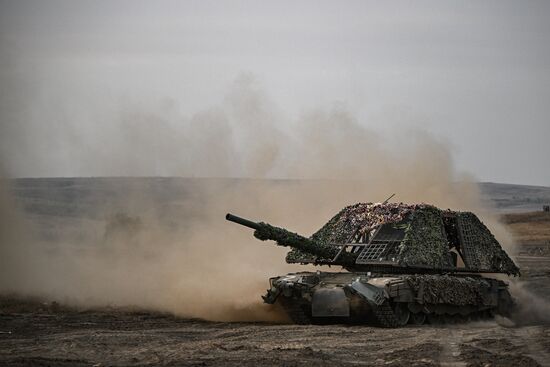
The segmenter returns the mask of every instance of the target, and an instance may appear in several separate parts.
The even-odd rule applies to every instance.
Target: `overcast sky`
[[[243,75],[252,75],[277,112],[286,116],[282,128],[292,132],[297,117],[309,110],[337,105],[348,111],[362,126],[387,133],[420,129],[449,144],[457,169],[473,173],[481,181],[550,185],[550,1],[347,1],[66,1],[13,1],[0,1],[0,152],[4,169],[16,176],[118,175],[127,172],[111,165],[92,164],[94,154],[105,147],[97,132],[115,123],[113,112],[124,106],[139,106],[145,110],[168,109],[179,116],[190,116],[223,103],[232,84]],[[88,154],[75,154],[85,144]],[[142,171],[138,174],[153,175],[159,172]]]

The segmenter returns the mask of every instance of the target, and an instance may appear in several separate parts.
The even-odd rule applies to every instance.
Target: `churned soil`
[[[110,310],[80,311],[37,304],[34,311],[28,303],[22,305],[22,312],[15,312],[13,300],[3,300],[11,305],[11,312],[6,309],[0,314],[0,365],[23,366],[92,366],[197,365],[201,366],[216,365],[242,366],[273,365],[295,366],[306,365],[328,366],[337,365],[406,366],[534,366],[550,364],[550,325],[531,325],[519,327],[506,327],[492,321],[456,325],[408,327],[397,329],[386,329],[364,326],[331,325],[315,326],[257,323],[224,323],[178,318],[164,314],[123,310]]]

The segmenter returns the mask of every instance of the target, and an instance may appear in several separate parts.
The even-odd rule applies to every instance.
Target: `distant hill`
[[[550,205],[550,187],[508,184],[484,182],[479,184],[482,195],[482,199],[489,205],[500,212],[517,212],[540,211],[543,205]]]
[[[144,218],[152,218],[168,228],[176,227],[181,228],[187,225],[189,217],[200,218],[204,213],[201,207],[209,196],[229,187],[237,188],[243,184],[253,182],[260,192],[267,191],[275,185],[285,185],[292,184],[293,180],[267,180],[206,178],[114,177],[105,178],[34,178],[16,179],[11,181],[16,203],[33,223],[33,229],[39,232],[39,238],[48,241],[58,241],[63,238],[70,242],[81,242],[91,238],[98,242],[108,232],[109,224],[122,218],[129,222],[138,221]],[[491,183],[479,183],[484,203],[500,213],[541,211],[543,205],[550,203],[550,187],[544,187]]]
[[[194,178],[126,177],[108,177],[106,178],[27,178],[14,180],[13,188],[18,202],[22,204],[26,211],[36,214],[50,214],[64,216],[77,216],[85,213],[92,218],[101,214],[97,212],[98,206],[123,202],[131,194],[142,193],[147,195],[151,201],[161,204],[168,204],[189,194],[193,195],[205,187],[222,187],[228,185],[236,185],[248,179]],[[483,182],[479,184],[483,202],[499,212],[522,212],[542,210],[542,205],[550,205],[550,187]],[[256,180],[259,185],[268,184],[268,180]],[[281,184],[293,180],[276,180]]]

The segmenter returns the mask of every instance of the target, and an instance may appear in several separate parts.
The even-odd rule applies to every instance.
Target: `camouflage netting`
[[[411,275],[404,278],[417,295],[420,293],[424,303],[430,303],[434,304],[441,303],[461,306],[468,305],[483,305],[487,303],[484,297],[488,292],[491,286],[487,280],[477,277],[462,277],[443,275]]]
[[[317,242],[328,243],[350,243],[354,235],[364,233],[384,223],[394,223],[399,222],[404,219],[406,215],[415,210],[425,206],[421,204],[388,203],[384,204],[378,203],[359,203],[344,208],[318,231],[311,236],[311,239]]]
[[[290,263],[319,263],[331,261],[339,249],[331,245],[351,243],[363,235],[384,224],[389,224],[397,230],[404,230],[404,236],[397,249],[396,263],[403,267],[419,267],[433,269],[448,269],[453,267],[450,253],[449,240],[445,231],[445,224],[443,220],[443,211],[431,205],[424,204],[382,203],[359,203],[344,208],[308,239],[289,232],[277,232],[278,228],[268,226],[256,236],[261,239],[275,239],[280,245],[293,247],[285,259]],[[459,225],[459,231],[464,239],[461,245],[467,267],[473,271],[488,271],[519,275],[519,270],[484,224],[473,213],[447,211],[447,216],[456,214]],[[338,259],[337,263],[349,269],[364,267],[365,263],[356,264],[354,259],[359,254],[344,252]],[[378,263],[375,259],[371,263]]]
[[[401,203],[359,203],[344,208],[320,229],[309,238],[316,244],[327,244],[350,243],[353,237],[360,235],[382,224],[389,223],[396,223],[402,221],[410,213],[414,210],[424,206],[421,204],[410,205]],[[330,257],[316,257],[306,252],[294,249],[287,253],[286,260],[289,263],[306,263],[332,259],[334,255]],[[350,258],[354,255],[343,254],[339,259]]]
[[[441,210],[435,207],[426,205],[412,213],[412,219],[410,224],[405,231],[405,236],[399,247],[398,264],[405,266],[419,266],[435,268],[447,268],[452,266],[449,256],[449,248],[446,236],[443,230],[443,223],[441,215]]]
[[[286,262],[291,264],[294,263],[314,263],[325,260],[329,260],[329,258],[327,258],[323,259],[308,253],[301,251],[295,248],[292,248],[287,254],[285,260]]]
[[[417,213],[425,210],[441,212],[437,208],[424,204],[384,203],[359,203],[344,208],[320,229],[309,238],[318,244],[341,243],[351,243],[352,239],[374,229],[383,224],[392,223],[403,223],[408,226],[407,222]],[[429,214],[423,215],[417,215],[418,219],[413,222],[418,233],[414,235],[410,234],[406,237],[408,245],[419,242],[417,251],[412,248],[407,250],[404,246],[400,250],[403,264],[435,266],[441,267],[441,253],[445,250],[445,260],[448,261],[446,251],[448,251],[446,241],[441,239],[441,229],[437,234],[432,225],[436,222],[436,218]],[[287,262],[312,262],[312,256],[302,251],[292,250],[287,254]],[[440,229],[439,222],[436,228]]]
[[[260,227],[254,232],[254,236],[259,239],[264,241],[267,240],[274,240],[281,246],[292,247],[296,253],[297,250],[303,258],[305,253],[315,253],[319,259],[320,258],[330,260],[338,253],[338,247],[326,245],[322,243],[316,243],[310,239],[284,229],[272,226],[266,223],[259,223]],[[347,259],[351,261],[353,259]]]
[[[466,249],[465,253],[466,261],[469,267],[495,271],[496,272],[501,272],[513,275],[519,275],[519,269],[502,248],[500,244],[486,226],[479,219],[476,215],[470,212],[460,212],[456,214],[463,225],[469,225],[470,229],[471,237],[465,239],[464,245]]]

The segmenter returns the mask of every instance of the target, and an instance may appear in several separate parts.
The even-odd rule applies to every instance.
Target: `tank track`
[[[279,301],[286,313],[293,322],[294,323],[300,325],[304,325],[311,324],[312,320],[310,316],[305,312],[303,306],[299,303],[295,301],[287,299],[284,297],[279,297]]]
[[[485,320],[493,318],[493,314],[494,310],[488,309],[470,312],[466,315],[454,314],[427,314],[425,323],[430,324],[461,324],[474,321]],[[306,305],[295,300],[284,297],[279,297],[278,301],[288,316],[294,324],[301,325],[306,325],[313,324],[313,318],[305,311]],[[401,324],[395,314],[390,302],[387,300],[377,307],[373,307],[371,314],[378,325],[385,328],[396,328],[406,326]]]
[[[377,307],[372,308],[372,313],[378,324],[383,327],[390,328],[395,328],[399,326],[399,323],[388,301],[387,300]]]
[[[494,317],[493,311],[495,310],[488,309],[484,310],[473,311],[466,315],[454,314],[456,315],[444,314],[439,315],[436,322],[430,315],[427,315],[426,323],[434,324],[463,324],[465,323],[491,319]],[[405,325],[400,325],[389,302],[385,301],[382,305],[372,309],[372,313],[378,325],[387,328],[395,328],[404,326]]]

